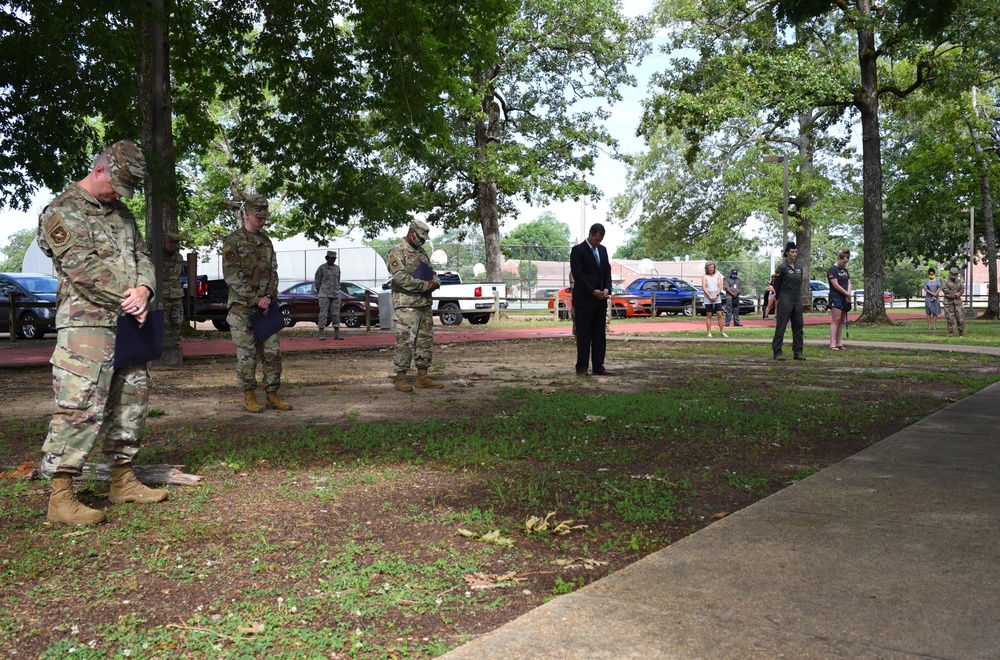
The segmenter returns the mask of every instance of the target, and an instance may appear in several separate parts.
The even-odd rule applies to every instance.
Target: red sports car
[[[641,317],[652,316],[652,302],[650,296],[642,297],[626,291],[620,287],[614,285],[610,301],[612,318]],[[552,295],[548,303],[548,309],[554,309],[558,296],[559,314],[560,319],[569,318],[569,310],[572,306],[572,287],[565,287]]]

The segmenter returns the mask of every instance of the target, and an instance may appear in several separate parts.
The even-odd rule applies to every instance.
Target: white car
[[[826,312],[829,308],[829,298],[830,294],[829,283],[816,280],[810,280],[810,286],[812,293],[812,303],[814,310],[821,312]]]

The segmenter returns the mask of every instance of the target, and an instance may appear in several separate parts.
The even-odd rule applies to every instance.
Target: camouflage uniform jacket
[[[74,183],[45,208],[40,215],[37,239],[40,249],[52,259],[58,276],[56,328],[77,326],[114,327],[125,291],[138,286],[145,286],[155,293],[155,275],[153,266],[132,214],[126,206],[118,200],[105,204],[97,200],[78,184]]]
[[[422,247],[413,247],[404,239],[391,249],[388,255],[387,265],[392,277],[392,300],[394,309],[405,308],[427,307],[432,304],[432,295],[427,291],[428,285],[427,281],[417,278],[413,274],[422,262],[432,269],[428,255]],[[440,281],[435,273],[434,281]]]
[[[965,285],[963,279],[959,276],[954,279],[950,277],[943,279],[941,290],[941,295],[943,302],[955,304],[960,302],[965,293]]]
[[[336,298],[341,295],[340,287],[341,275],[341,268],[337,265],[324,263],[319,266],[314,277],[316,295],[320,297]]]
[[[186,272],[186,261],[179,250],[172,255],[168,255],[165,250],[163,254],[164,264],[164,280],[162,288],[162,295],[164,299],[178,299],[183,297],[183,290],[180,279],[182,272]]]
[[[276,300],[278,281],[276,256],[271,241],[263,232],[253,233],[242,227],[228,235],[223,243],[222,251],[223,263],[223,275],[229,289],[228,306],[238,305],[255,308],[260,297],[270,296],[272,300]]]

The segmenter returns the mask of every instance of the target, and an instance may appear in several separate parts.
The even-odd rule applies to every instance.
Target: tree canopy
[[[568,261],[572,242],[570,226],[560,221],[551,212],[545,212],[536,219],[518,226],[509,232],[501,241],[504,255],[509,259],[562,261]]]
[[[23,259],[28,248],[35,236],[36,231],[32,229],[26,229],[17,231],[9,236],[7,245],[0,249],[0,254],[3,258],[0,261],[0,272],[20,272],[23,264]]]

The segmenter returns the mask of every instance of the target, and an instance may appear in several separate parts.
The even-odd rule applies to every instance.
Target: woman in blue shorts
[[[723,330],[723,306],[721,300],[723,281],[722,275],[716,272],[716,266],[714,262],[707,262],[705,266],[705,274],[702,278],[702,287],[705,297],[707,337],[712,338],[711,322],[713,313],[717,316],[719,333],[724,337],[729,337]]]

